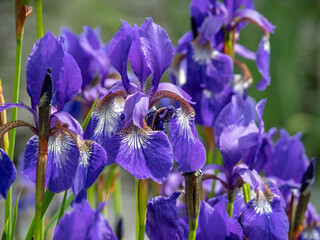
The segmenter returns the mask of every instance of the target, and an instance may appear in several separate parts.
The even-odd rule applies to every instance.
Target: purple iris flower
[[[67,213],[60,219],[59,223],[55,229],[53,239],[60,240],[58,239],[83,240],[116,240],[117,238],[112,229],[105,218],[102,214],[101,211],[106,203],[101,203],[97,209],[93,210],[90,205],[85,199],[80,203],[75,205],[74,209],[71,213]]]
[[[194,122],[194,111],[190,105],[190,97],[181,89],[170,83],[160,83],[160,78],[170,65],[173,57],[173,46],[165,30],[158,25],[153,23],[151,17],[147,19],[140,27],[130,25],[124,21],[122,27],[114,36],[109,44],[108,50],[111,63],[121,76],[122,82],[115,83],[104,97],[98,102],[92,114],[85,136],[99,143],[106,149],[108,156],[108,164],[118,163],[135,177],[139,179],[151,178],[158,182],[163,182],[173,167],[173,156],[178,164],[179,171],[191,172],[201,168],[205,162],[205,149],[198,138]],[[145,118],[149,110],[159,102],[161,98],[172,98],[180,102],[180,108],[176,109],[170,121],[171,143],[163,131],[156,131],[154,124],[147,126]],[[128,59],[134,73],[137,77],[136,81],[129,79],[127,69]],[[152,73],[151,88],[146,92],[146,79]],[[159,109],[155,117],[163,113],[163,109]]]
[[[16,177],[16,171],[15,167],[13,163],[7,154],[1,149],[0,150],[0,173],[1,171],[0,180],[0,197],[6,198],[6,196],[7,192],[14,181],[15,181]]]
[[[151,240],[156,239],[188,239],[188,231],[187,218],[179,216],[179,210],[177,206],[177,199],[181,193],[176,192],[169,197],[159,196],[154,198],[148,202],[147,210],[146,233]],[[230,219],[226,211],[227,200],[218,201],[214,206],[210,206],[207,202],[201,201],[196,240],[212,239],[237,239],[241,239],[243,234],[240,224],[237,221]]]
[[[81,75],[79,67],[73,57],[64,50],[63,37],[56,38],[48,31],[44,36],[35,43],[32,51],[28,58],[27,65],[27,90],[31,100],[31,108],[21,103],[15,104],[1,104],[0,111],[14,107],[20,107],[25,109],[32,113],[35,123],[35,127],[23,121],[19,120],[10,124],[8,128],[3,127],[4,132],[19,126],[26,126],[30,128],[35,135],[28,140],[23,156],[23,174],[30,180],[36,182],[36,170],[38,151],[38,144],[39,140],[38,135],[39,116],[37,114],[37,108],[40,102],[41,86],[48,85],[53,91],[53,100],[56,104],[57,108],[51,106],[50,127],[50,135],[48,141],[48,152],[46,172],[46,185],[51,192],[57,193],[69,189],[73,183],[76,196],[84,189],[87,189],[96,179],[106,164],[106,154],[104,149],[92,140],[83,140],[83,136],[82,129],[78,122],[67,113],[62,111],[64,104],[72,99],[79,91],[81,84]]]
[[[215,123],[214,130],[215,139],[217,146],[221,152],[225,168],[229,171],[231,171],[235,165],[242,159],[249,167],[256,162],[256,156],[262,143],[262,135],[264,131],[264,124],[262,119],[263,111],[266,99],[260,101],[256,106],[256,112],[258,117],[259,127],[257,127],[255,121],[256,117],[253,113],[251,104],[234,94],[230,103],[226,105],[220,113]]]
[[[248,202],[245,209],[243,211],[239,220],[242,226],[244,234],[248,239],[288,239],[289,224],[288,219],[284,210],[280,203],[280,197],[267,188],[265,192],[259,191],[261,190],[256,191],[256,197]]]
[[[103,84],[106,78],[109,71],[110,65],[110,61],[107,52],[107,45],[103,44],[100,35],[100,28],[93,29],[88,26],[84,26],[84,31],[79,37],[67,29],[63,29],[62,32],[66,39],[66,51],[73,56],[77,63],[81,71],[82,80],[82,84],[81,89],[85,90],[100,82]]]
[[[280,137],[274,145],[274,150],[272,156],[272,160],[266,164],[265,171],[267,176],[274,176],[281,179],[286,181],[291,179],[295,181],[296,183],[300,183],[303,175],[307,168],[309,164],[309,162],[305,153],[304,147],[300,139],[301,137],[301,133],[291,137],[284,129],[280,129]]]

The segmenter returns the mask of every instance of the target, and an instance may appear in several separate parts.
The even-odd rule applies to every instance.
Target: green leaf
[[[17,219],[18,205],[19,199],[21,194],[22,188],[21,188],[18,196],[15,203],[13,214],[12,225],[11,236],[11,240],[13,240],[13,238],[16,226]]]
[[[51,227],[57,220],[59,216],[60,211],[57,211],[51,219],[44,232],[44,239],[46,239],[47,233]],[[64,210],[68,208],[73,200],[74,198],[74,194],[71,194],[67,199],[65,203]]]
[[[89,121],[91,117],[92,112],[95,106],[99,96],[100,92],[99,92],[90,110],[85,119],[85,120],[82,125],[83,132],[85,132],[86,129]]]
[[[64,194],[62,203],[60,209],[58,218],[57,223],[58,226],[59,221],[64,214],[65,207],[67,196],[68,190],[66,190]]]
[[[41,217],[43,217],[48,208],[49,204],[50,204],[52,199],[54,195],[54,193],[50,192],[48,188],[44,194],[43,205]],[[32,221],[29,227],[27,234],[25,238],[25,240],[32,240],[33,235],[34,231],[34,224],[35,218],[33,217]]]
[[[9,230],[8,223],[9,225],[9,220],[8,218],[4,227],[3,233],[1,239],[2,240],[6,240],[8,235],[7,232],[8,228]]]

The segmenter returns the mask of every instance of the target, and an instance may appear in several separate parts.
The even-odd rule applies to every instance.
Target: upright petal
[[[65,54],[61,42],[57,39],[56,39],[52,33],[48,31],[45,35],[34,44],[32,51],[28,58],[27,63],[26,71],[27,81],[27,91],[31,99],[31,105],[34,110],[39,103],[41,88],[35,86],[42,86],[47,69],[51,67],[52,73],[53,82],[56,83],[55,86],[59,85],[60,80],[60,76],[63,69],[64,59]]]
[[[272,175],[284,180],[288,180],[293,179],[296,183],[300,183],[303,175],[306,170],[308,166],[309,162],[305,153],[304,147],[300,139],[302,134],[298,134],[294,136],[290,137],[286,130],[282,129],[280,131],[280,138],[276,143],[274,147],[274,154],[271,162],[266,169],[266,176],[272,176]]]
[[[190,4],[190,8],[191,16],[195,21],[197,26],[200,27],[202,23],[206,17],[209,11],[210,1],[208,0],[193,0]]]
[[[105,151],[100,145],[93,141],[89,140],[84,140],[84,142],[79,142],[80,148],[80,158],[75,179],[74,179],[72,188],[75,195],[75,202],[81,202],[82,198],[86,195],[86,191],[96,180],[104,168],[107,162],[107,156]]]
[[[16,178],[16,171],[15,167],[13,163],[7,154],[0,148],[0,173],[1,171],[0,178],[0,197],[6,198],[6,195],[10,187],[15,180]]]
[[[148,112],[149,108],[149,96],[139,92],[134,93],[136,94],[128,95],[125,101],[124,111],[125,119],[125,127],[127,128],[133,120],[133,124],[138,127],[143,128],[144,123],[144,119]]]
[[[201,203],[199,216],[196,240],[203,240],[212,239],[213,235],[215,240],[223,240],[226,238],[227,228],[226,230],[226,225],[223,219],[219,213],[213,208],[208,204],[206,202],[202,201]],[[215,227],[208,227],[209,225]]]
[[[146,57],[146,62],[152,73],[152,83],[151,96],[155,93],[157,89],[162,75],[170,66],[173,59],[174,51],[172,43],[166,31],[159,25],[153,23],[151,18],[147,18],[145,22],[139,27],[139,35],[141,42],[141,47],[143,52]]]
[[[262,77],[261,81],[257,84],[257,89],[259,90],[263,90],[269,85],[270,85],[271,78],[269,69],[270,59],[270,46],[269,39],[268,37],[264,35],[261,40],[259,44],[256,57],[256,61],[258,69],[262,76]]]
[[[180,236],[181,232],[179,221],[179,214],[178,209],[176,205],[176,201],[181,193],[175,192],[169,197],[160,196],[156,197],[149,201],[147,206],[146,225],[146,233],[150,240],[160,240],[173,239],[177,239],[177,236]]]
[[[138,78],[140,82],[142,92],[145,92],[145,81],[147,77],[151,74],[151,71],[146,61],[148,56],[146,56],[142,49],[142,45],[140,37],[139,39],[138,29],[136,25],[134,25],[135,35],[135,37],[132,43],[129,54],[129,61],[131,65],[132,69],[132,70]]]
[[[58,111],[62,110],[63,107],[65,103],[71,101],[77,94],[81,87],[82,83],[81,71],[75,60],[70,54],[66,53],[65,52],[63,71],[60,77],[60,79],[59,84],[55,84],[55,90],[56,92],[55,97],[57,102],[58,108],[57,106]]]
[[[108,46],[108,51],[111,62],[113,66],[120,74],[122,78],[123,85],[125,89],[129,94],[133,92],[132,91],[127,73],[127,62],[130,49],[132,43],[134,39],[135,34],[134,32],[134,28],[124,21],[122,21],[123,26],[122,27],[113,37],[110,42]]]
[[[61,112],[55,112],[55,113],[51,115],[50,126],[52,127],[56,125],[56,121],[58,120],[62,123],[64,124],[68,124],[68,129],[79,135],[81,137],[83,137],[83,130],[79,122],[75,119],[68,113],[63,111],[59,111]]]
[[[150,178],[159,183],[163,182],[170,172],[173,166],[173,159],[171,146],[167,137],[162,131],[152,131],[146,126],[142,129],[131,124],[128,129],[125,128],[113,137],[107,143],[106,149],[108,156],[108,164],[118,163],[125,169],[138,179],[143,179]]]

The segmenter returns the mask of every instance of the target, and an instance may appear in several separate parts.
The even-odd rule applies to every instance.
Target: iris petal
[[[16,171],[15,167],[13,163],[7,154],[1,149],[0,150],[0,173],[1,171],[0,178],[0,195],[2,195],[2,197],[6,198],[6,196],[7,192],[14,181],[15,181],[16,177]]]
[[[106,149],[108,156],[108,164],[118,163],[125,169],[138,179],[143,179],[150,178],[159,183],[163,182],[172,169],[173,163],[171,146],[167,137],[162,131],[152,131],[146,126],[142,129],[131,124],[128,129],[124,129],[113,137],[107,143]]]

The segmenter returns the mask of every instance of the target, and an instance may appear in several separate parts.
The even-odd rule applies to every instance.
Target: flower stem
[[[122,216],[122,203],[121,184],[120,172],[120,168],[118,165],[116,168],[116,175],[118,175],[118,176],[115,183],[114,196],[114,197],[115,217],[117,222],[116,231],[116,232],[118,239],[122,239],[123,235]]]
[[[37,37],[38,39],[42,37],[43,35],[43,26],[42,9],[42,0],[35,0],[36,10],[37,27]]]
[[[227,212],[230,218],[232,218],[233,210],[233,205],[235,198],[235,193],[237,193],[233,190],[228,190],[228,199],[229,201],[226,208],[227,208]]]
[[[136,181],[137,187],[136,185],[137,199],[137,220],[136,218],[137,223],[136,223],[138,227],[137,228],[137,238],[138,240],[142,240],[144,239],[145,231],[145,224],[146,216],[147,204],[148,184],[148,180],[146,179],[140,179]]]
[[[251,191],[250,187],[248,183],[245,183],[242,188],[243,188],[244,201],[246,205],[250,200],[251,196]]]

